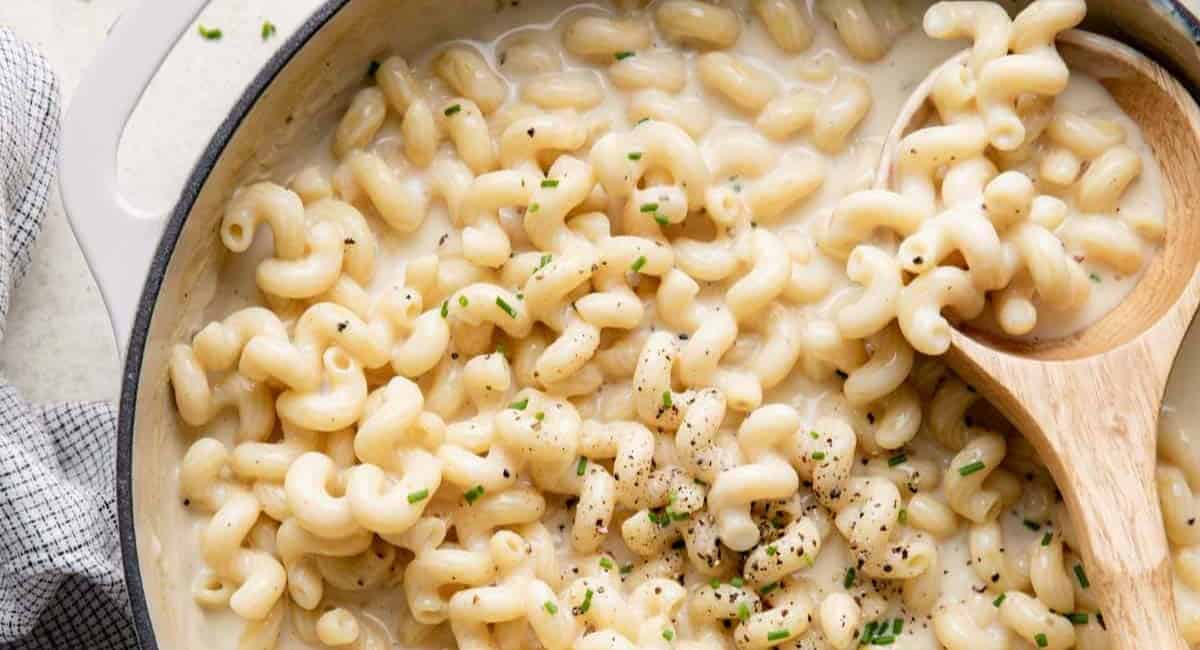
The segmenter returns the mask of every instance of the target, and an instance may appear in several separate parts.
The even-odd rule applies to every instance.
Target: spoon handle
[[[1121,449],[1129,432],[1111,427],[1107,430],[1074,429],[1071,451],[1064,456],[1067,466],[1058,471],[1052,470],[1068,505],[1081,545],[1086,568],[1066,567],[1069,573],[1097,597],[1114,648],[1137,650],[1152,648],[1164,650],[1186,650],[1187,646],[1180,635],[1174,613],[1172,581],[1169,562],[1170,556],[1153,479],[1153,466],[1145,461],[1146,454]]]
[[[1154,480],[1155,469],[1157,418],[1169,357],[1160,357],[1141,345],[1132,345],[1099,357],[1053,362],[1017,359],[960,336],[947,358],[948,364],[1007,416],[1038,452],[1064,496],[1084,561],[1084,568],[1067,567],[1068,572],[1096,598],[1114,648],[1125,650],[1187,650],[1176,622],[1169,552]]]

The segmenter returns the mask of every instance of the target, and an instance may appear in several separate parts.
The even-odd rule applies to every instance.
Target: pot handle
[[[165,211],[142,209],[129,203],[119,190],[117,175],[117,152],[126,123],[151,80],[184,31],[209,0],[144,0],[140,6],[121,17],[111,30],[101,50],[82,75],[64,119],[58,168],[60,189],[66,214],[107,307],[120,356],[124,356],[147,273],[168,216]]]

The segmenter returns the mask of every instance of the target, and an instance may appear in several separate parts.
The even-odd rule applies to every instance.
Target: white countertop
[[[224,36],[218,41],[203,40],[193,27],[187,30],[142,100],[127,129],[119,160],[122,186],[135,204],[169,209],[206,142],[256,71],[322,0],[213,0],[200,16],[202,25],[221,28]],[[107,313],[64,214],[56,184],[30,272],[16,292],[8,316],[6,337],[0,344],[0,376],[19,387],[27,398],[38,401],[112,399],[119,393],[120,371]],[[34,44],[48,60],[60,79],[64,111],[85,68],[102,44],[109,29],[123,12],[138,5],[141,0],[5,0],[0,3],[0,25],[12,28],[19,37]],[[264,19],[278,26],[276,35],[265,43],[260,35]]]
[[[122,187],[137,204],[166,209],[172,205],[199,152],[257,69],[322,0],[212,0],[199,22],[224,31],[220,41],[205,41],[193,27],[186,31],[147,93],[129,125],[120,157]],[[28,398],[41,401],[115,398],[119,392],[120,370],[107,316],[98,291],[68,225],[55,188],[43,231],[36,247],[32,269],[16,293],[9,313],[6,339],[0,345],[0,375],[17,385]],[[137,5],[140,0],[1,0],[0,24],[13,28],[18,36],[38,46],[60,78],[64,110],[82,73],[102,43],[109,28],[123,12]],[[265,43],[259,35],[264,19],[277,25],[277,34]],[[1189,0],[1188,5],[1195,7],[1200,0]]]

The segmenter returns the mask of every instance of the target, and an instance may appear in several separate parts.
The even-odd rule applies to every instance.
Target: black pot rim
[[[351,0],[327,0],[289,38],[257,73],[216,131],[192,170],[167,223],[149,268],[129,340],[122,378],[122,389],[119,401],[117,465],[117,509],[122,561],[135,631],[141,650],[159,650],[143,585],[137,551],[133,504],[132,470],[136,404],[145,347],[155,306],[171,257],[190,211],[220,156],[238,128],[273,80],[318,31]],[[1158,4],[1168,11],[1196,42],[1200,42],[1200,21],[1178,0],[1156,0]]]

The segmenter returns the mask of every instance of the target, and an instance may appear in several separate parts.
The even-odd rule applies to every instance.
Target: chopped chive
[[[524,399],[514,402],[509,405],[509,408],[521,411],[526,409],[528,405],[529,399],[525,397]]]
[[[547,612],[551,614],[557,614],[558,610],[557,606],[554,602],[550,601],[545,601],[543,605]]]
[[[669,518],[673,521],[680,521],[685,520],[690,518],[690,513],[684,512],[668,512]]]
[[[610,571],[614,568],[614,564],[612,560],[606,557],[601,557],[598,563],[600,567],[606,571]]]
[[[262,41],[265,41],[272,37],[277,31],[276,27],[271,21],[263,21],[260,32]]]
[[[856,575],[856,571],[855,567],[849,567],[843,580],[843,587],[848,589],[855,583]]]
[[[371,60],[368,66],[367,77],[373,77],[380,67],[380,62],[376,60]]]
[[[576,476],[584,476],[587,466],[587,462],[588,462],[586,457],[580,457],[577,463],[576,472]]]
[[[628,574],[632,572],[634,567],[633,563],[626,563],[620,567],[620,574]]]
[[[737,616],[740,621],[745,622],[749,619],[750,614],[748,605],[744,602],[740,602],[738,606],[737,612]]]
[[[534,270],[536,271],[541,269],[548,265],[552,261],[553,257],[552,254],[543,254],[540,258],[538,267]]]
[[[883,636],[877,636],[871,640],[871,645],[879,646],[883,646],[892,645],[896,638],[892,635],[885,635]]]
[[[781,529],[785,527],[786,523],[782,519],[777,516],[777,517],[771,520],[770,523],[773,527],[777,529]]]
[[[1052,540],[1052,533],[1048,531],[1043,536],[1041,542],[1041,546],[1049,546]]]
[[[413,504],[417,503],[427,498],[429,493],[428,489],[423,489],[418,491],[410,492],[407,496],[408,503]]]
[[[443,319],[447,318],[449,311],[448,304],[448,300],[445,300],[442,305],[440,314]]]
[[[223,34],[222,30],[219,28],[210,28],[203,25],[204,24],[199,24],[197,29],[200,36],[207,40],[218,40],[222,38]]]
[[[1006,598],[1006,593],[1002,593],[994,599],[992,603],[994,607],[999,608]]]
[[[1042,633],[1037,633],[1034,637],[1036,644],[1039,648],[1043,648],[1048,647],[1048,640],[1046,634]]]
[[[541,411],[539,411],[534,414],[535,419],[539,422],[543,421],[545,417],[545,413]]]
[[[527,207],[527,212],[532,213],[537,212],[540,207],[537,202],[533,202]]]
[[[773,641],[782,640],[786,638],[791,634],[787,629],[771,630],[767,636],[768,641]]]
[[[773,556],[778,553],[777,548],[773,545],[766,547],[766,554],[769,556]]]
[[[864,628],[861,639],[861,644],[868,644],[875,635],[878,623],[875,621],[870,621]]]
[[[460,295],[458,299],[459,305],[464,308],[469,305],[469,301],[465,295]]]
[[[734,577],[729,583],[736,588],[740,588],[744,586],[744,582],[743,578],[739,577]]]
[[[647,261],[646,256],[639,256],[633,263],[631,266],[631,270],[635,273],[640,271],[645,265]]]
[[[759,589],[759,593],[765,595],[775,590],[779,587],[779,582],[774,582],[763,586]]]
[[[496,297],[495,304],[499,307],[511,318],[516,318],[516,312],[504,299],[500,297]]]
[[[659,207],[658,203],[645,203],[640,206],[640,212],[645,213],[652,213],[657,211]]]
[[[813,430],[811,431],[810,432],[810,437],[815,440],[820,438],[820,434],[814,430]]]
[[[901,508],[898,513],[897,519],[900,524],[907,524],[908,518],[907,508]]]
[[[978,460],[958,468],[958,473],[962,476],[968,476],[986,468],[986,464],[983,462]]]
[[[716,578],[712,578],[709,582],[710,587],[714,589],[715,589],[719,588],[720,584],[720,580]]]
[[[1036,532],[1041,529],[1041,524],[1037,522],[1028,519],[1024,519],[1023,522],[1024,526],[1031,530]]]
[[[628,58],[635,56],[634,52],[628,51],[623,51],[615,53],[615,59],[619,61]]]
[[[662,392],[662,404],[664,408],[671,408],[673,405],[673,403],[670,389]]]
[[[892,634],[897,635],[901,633],[903,626],[903,621],[900,617],[893,620],[892,630]]]
[[[906,454],[899,454],[888,459],[887,463],[889,467],[894,467],[901,464],[907,462],[907,458]]]
[[[448,107],[444,110],[444,115],[449,117],[463,110],[460,104],[455,104]]]
[[[632,161],[639,161],[642,157],[642,152],[631,152],[627,154],[627,158]]]
[[[524,294],[520,292],[516,293],[516,297],[518,301],[522,301],[524,298]]]
[[[822,451],[816,451],[811,454],[812,458],[817,461],[824,460],[826,456],[826,453]]]
[[[504,356],[506,353],[506,347],[502,341],[496,345],[495,349],[495,353]]]
[[[662,638],[668,641],[672,641],[674,637],[674,633],[670,628],[662,630]]]
[[[484,494],[484,489],[482,485],[477,485],[463,494],[468,504],[472,504]]]
[[[1063,615],[1072,623],[1078,625],[1085,625],[1088,621],[1088,614],[1083,612],[1077,612],[1075,613],[1070,613]]]
[[[1101,283],[1101,279],[1099,275],[1093,272],[1089,274],[1089,278],[1092,282],[1097,283]]]
[[[543,188],[555,188],[559,186],[559,181],[554,179],[546,179],[541,181],[540,186]]]
[[[587,589],[585,592],[585,597],[580,606],[579,607],[579,614],[585,614],[590,608],[591,603],[594,593],[592,589]]]
[[[664,215],[660,213],[656,213],[654,216],[654,221],[660,225],[669,225],[669,219]]]
[[[1076,564],[1073,569],[1081,587],[1086,589],[1090,587],[1090,583],[1081,564]]]

